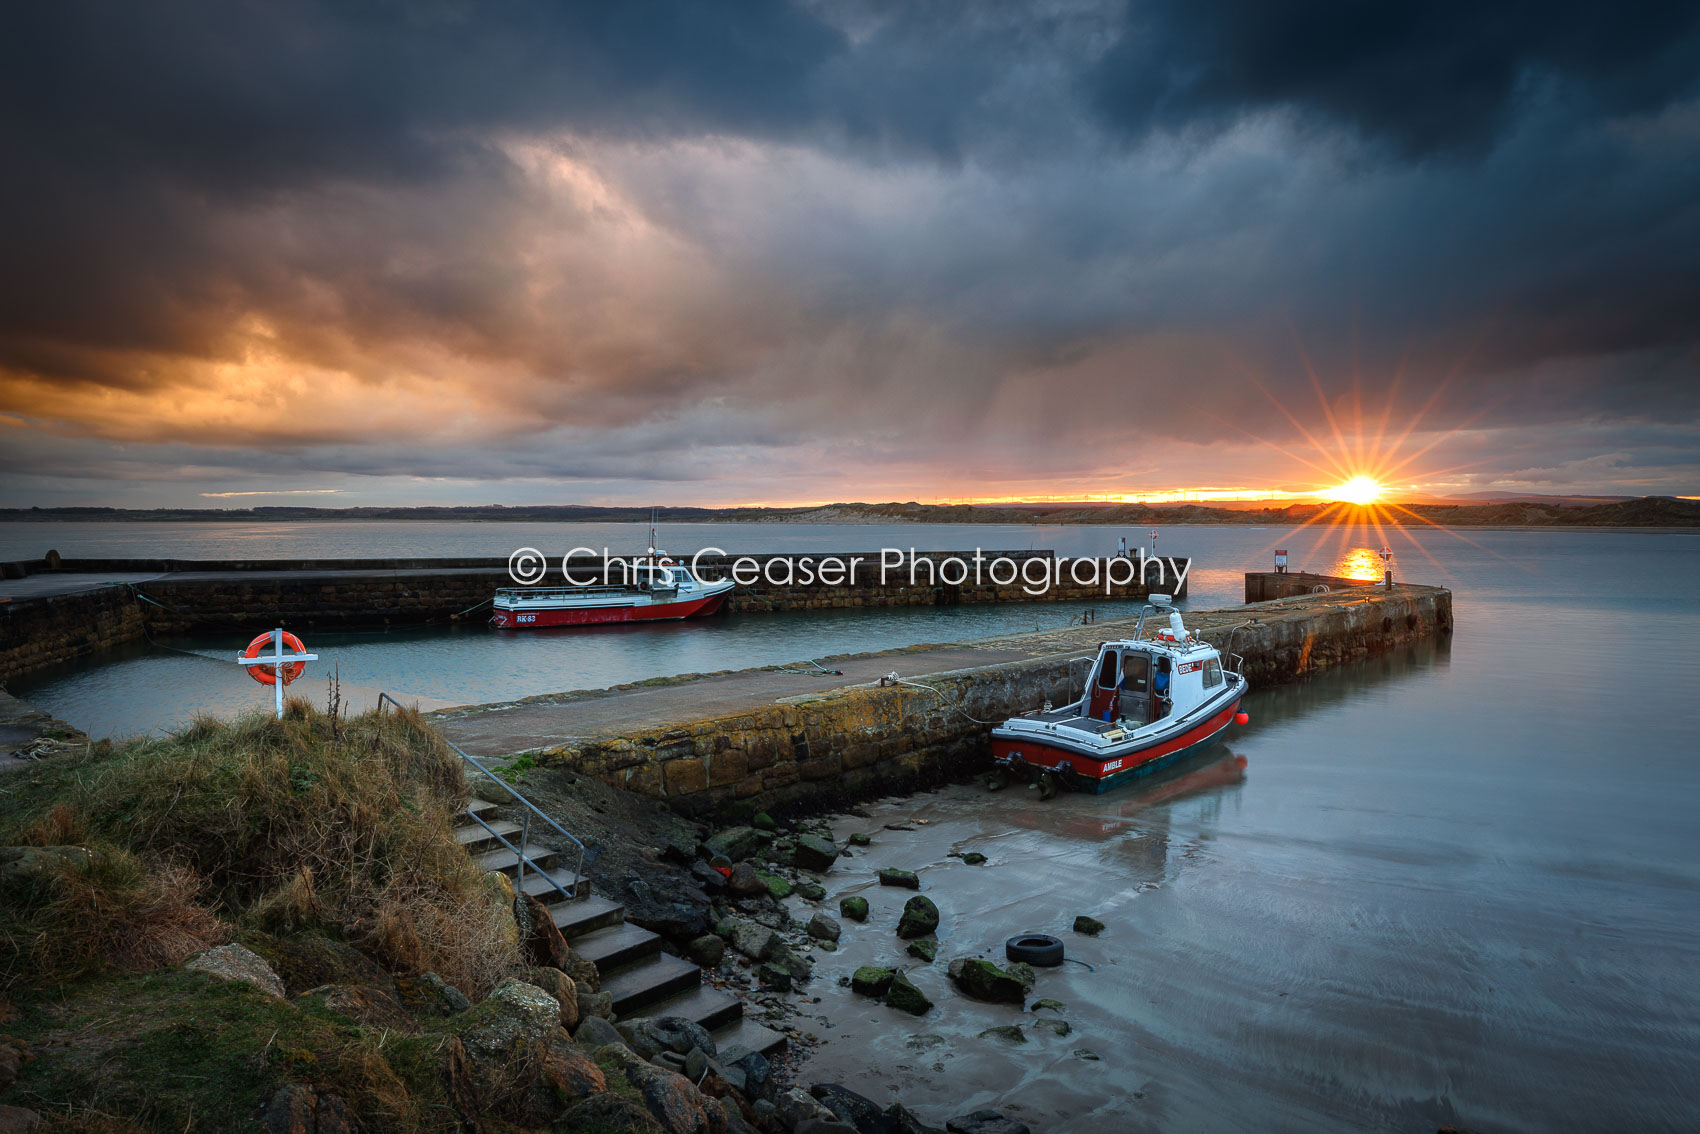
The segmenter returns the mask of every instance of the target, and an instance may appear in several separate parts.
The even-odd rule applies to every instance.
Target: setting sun
[[[1329,500],[1360,505],[1374,504],[1381,496],[1384,488],[1374,479],[1367,476],[1356,476],[1324,494]]]

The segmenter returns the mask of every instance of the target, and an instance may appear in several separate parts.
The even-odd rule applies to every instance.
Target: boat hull
[[[656,621],[669,621],[708,616],[717,613],[724,604],[726,592],[681,601],[661,603],[647,601],[589,606],[533,607],[523,610],[495,609],[491,620],[498,629],[531,629]]]
[[[1111,748],[1089,755],[1066,746],[1050,744],[1030,734],[1002,735],[995,729],[992,740],[994,762],[1006,767],[1019,768],[1024,765],[1035,770],[1055,774],[1068,788],[1098,794],[1151,774],[1214,746],[1239,709],[1240,698],[1235,699],[1200,723],[1168,737],[1149,738],[1125,749]]]

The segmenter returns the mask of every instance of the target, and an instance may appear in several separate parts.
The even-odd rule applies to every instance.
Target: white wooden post
[[[237,663],[247,668],[263,665],[272,666],[274,671],[275,712],[278,719],[283,717],[283,670],[286,665],[318,659],[318,655],[310,653],[288,654],[284,653],[283,632],[279,627],[270,633],[272,650],[270,654],[262,653],[252,658],[240,653],[235,659]]]

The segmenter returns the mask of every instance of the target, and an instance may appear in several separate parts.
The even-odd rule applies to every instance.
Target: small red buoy
[[[1250,719],[1249,714],[1245,712],[1237,712],[1234,717],[1234,723],[1241,725],[1248,724]]]

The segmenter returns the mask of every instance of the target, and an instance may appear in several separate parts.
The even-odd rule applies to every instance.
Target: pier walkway
[[[816,659],[839,676],[816,672],[806,660],[787,667],[708,674],[439,711],[433,716],[451,739],[479,757],[499,758],[530,754],[542,762],[567,766],[691,811],[715,809],[744,798],[775,806],[798,796],[942,773],[983,750],[987,725],[1051,700],[1060,704],[1074,698],[1099,642],[1133,633],[1134,620],[1124,619],[966,642]],[[1189,629],[1228,654],[1242,654],[1253,689],[1296,680],[1312,672],[1451,630],[1451,594],[1442,588],[1402,584],[1387,588],[1341,579],[1329,591],[1182,615]],[[879,679],[892,671],[911,684],[882,687]],[[1248,576],[1248,589],[1264,587],[1258,576]]]

